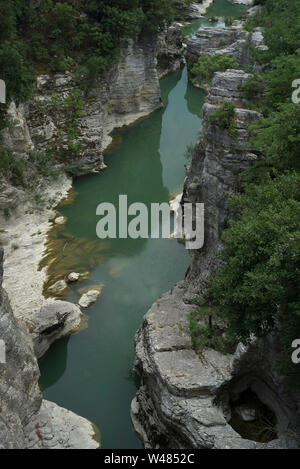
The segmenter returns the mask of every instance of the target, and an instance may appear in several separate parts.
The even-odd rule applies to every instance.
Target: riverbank
[[[188,449],[285,448],[291,449],[299,447],[299,417],[297,413],[299,398],[298,388],[291,385],[288,364],[286,377],[274,364],[279,363],[281,347],[276,331],[259,339],[249,337],[249,345],[225,343],[227,327],[206,296],[216,264],[216,259],[224,247],[223,233],[232,215],[227,204],[228,194],[239,192],[244,185],[239,175],[260,157],[249,138],[249,125],[260,118],[261,114],[248,105],[243,93],[243,85],[252,77],[243,68],[256,65],[246,48],[255,47],[261,51],[269,50],[263,40],[264,29],[256,27],[249,38],[232,29],[226,28],[200,30],[187,44],[187,55],[194,61],[204,55],[227,54],[236,59],[239,68],[214,73],[206,102],[203,108],[203,122],[202,137],[192,152],[192,160],[187,170],[182,203],[205,203],[205,247],[200,251],[191,251],[191,263],[184,282],[178,284],[154,303],[144,317],[135,339],[136,355],[135,368],[141,379],[140,388],[132,402],[131,411],[134,427],[146,448]],[[234,133],[214,117],[225,115],[225,105],[229,100],[234,110]],[[242,318],[240,304],[238,300],[237,317]],[[262,99],[261,92],[255,97],[258,102]],[[228,280],[229,285],[233,278],[231,270]],[[244,240],[247,247],[248,232]],[[231,254],[235,249],[234,239]]]
[[[56,206],[62,201],[67,199],[73,180],[58,169],[55,178],[46,177],[33,179],[35,186],[28,192],[5,183],[1,203],[3,209],[1,223],[5,228],[0,234],[5,250],[4,275],[4,286],[11,300],[14,313],[22,327],[27,330],[33,341],[35,355],[39,358],[44,355],[54,341],[80,329],[84,318],[79,308],[71,303],[54,299],[45,299],[43,293],[44,285],[47,280],[47,267],[40,269],[40,263],[45,251],[49,231],[54,225],[61,226],[61,220],[56,221],[57,215]],[[111,132],[116,128],[131,124],[162,106],[156,64],[156,45],[147,39],[135,43],[131,40],[121,51],[118,64],[108,74],[111,81],[108,85],[101,79],[85,103],[86,110],[80,120],[80,137],[84,143],[83,161],[85,166],[84,173],[101,172],[105,167],[102,154],[112,141]],[[57,104],[53,107],[53,96],[63,103],[66,95],[75,89],[70,77],[60,75],[53,78],[44,75],[38,78],[38,91],[33,101],[27,106],[18,108],[11,106],[12,125],[5,134],[5,142],[21,157],[34,150],[44,151],[53,146],[53,142],[60,137],[59,133],[64,121],[62,105]],[[42,448],[46,447],[95,448],[99,446],[99,440],[89,421],[45,401],[39,412],[31,421],[26,432],[31,440],[30,447]],[[174,58],[180,55],[182,46],[176,51],[176,43],[171,45],[172,71],[174,67]],[[69,437],[63,433],[74,428],[77,434]],[[177,39],[181,31],[175,27],[171,35]],[[96,143],[96,152],[90,159],[90,152]],[[40,428],[40,436],[35,434],[36,425]],[[168,57],[168,50],[166,46],[163,53]],[[55,424],[51,428],[48,418]],[[45,438],[48,444],[42,443]]]
[[[0,235],[5,250],[4,275],[4,287],[7,291],[17,317],[25,322],[30,332],[39,327],[37,322],[41,308],[54,302],[43,297],[43,289],[47,276],[47,268],[38,268],[46,250],[47,235],[53,224],[57,214],[55,207],[67,198],[72,185],[72,179],[60,172],[57,177],[38,181],[38,189],[35,194],[20,190],[16,192],[15,206],[9,209],[9,216],[2,215],[1,225],[6,227]],[[112,141],[111,133],[114,129],[132,124],[161,106],[159,84],[156,67],[156,53],[155,44],[149,44],[148,39],[135,44],[132,40],[127,47],[122,47],[118,63],[93,89],[85,103],[79,125],[81,130],[78,139],[84,141],[85,148],[83,152],[82,161],[87,173],[103,171],[105,167],[103,153]],[[53,107],[51,103],[54,95],[57,101],[65,100],[66,93],[73,93],[76,88],[69,76],[58,75],[52,79],[48,76],[40,76],[38,80],[38,93],[27,109],[12,115],[12,120],[18,122],[22,117],[22,126],[18,125],[18,129],[11,128],[6,139],[14,147],[18,146],[21,152],[33,147],[37,151],[44,151],[53,146],[53,142],[59,138],[58,131],[59,126],[63,126],[64,112],[58,104]],[[80,326],[80,315],[74,319],[73,327],[69,324],[67,332]],[[96,152],[90,162],[91,148],[96,145]],[[42,116],[39,102],[43,104]],[[108,86],[108,75],[111,82]],[[59,337],[63,335],[61,330]]]

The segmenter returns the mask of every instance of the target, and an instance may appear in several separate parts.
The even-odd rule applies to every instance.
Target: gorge
[[[208,348],[200,357],[194,349],[189,330],[189,316],[196,309],[195,298],[206,289],[206,283],[213,266],[215,254],[223,249],[222,234],[228,218],[226,203],[228,192],[240,185],[240,173],[258,158],[249,144],[248,125],[261,116],[260,112],[242,104],[241,86],[251,77],[244,69],[252,65],[249,48],[265,48],[262,30],[258,28],[251,36],[240,30],[240,24],[225,29],[225,19],[245,14],[248,8],[225,0],[215,0],[182,12],[178,6],[177,21],[192,21],[186,25],[175,23],[158,37],[150,33],[122,42],[118,60],[99,76],[82,99],[81,110],[74,108],[74,97],[79,96],[78,85],[71,73],[40,74],[34,98],[24,105],[11,104],[8,111],[15,125],[5,129],[5,143],[29,162],[32,152],[57,152],[80,142],[80,159],[73,152],[55,168],[61,170],[50,184],[31,179],[38,189],[33,203],[24,190],[6,181],[1,185],[0,206],[2,210],[0,240],[5,252],[3,286],[7,293],[1,290],[0,338],[10,330],[20,338],[7,347],[14,377],[10,384],[17,407],[12,414],[14,425],[8,431],[2,424],[11,417],[11,408],[5,383],[0,401],[8,400],[0,430],[2,447],[55,448],[97,448],[101,444],[102,449],[167,448],[262,448],[296,447],[294,439],[287,436],[287,429],[298,431],[299,391],[286,393],[285,383],[271,367],[277,350],[276,340],[269,337],[247,347],[240,344],[234,353],[226,354]],[[174,239],[98,239],[96,233],[96,207],[104,201],[118,206],[119,194],[127,194],[129,204],[138,201],[149,207],[153,203],[169,202],[183,192],[182,202],[206,203],[204,250],[188,253],[183,244]],[[235,428],[231,418],[246,392],[254,393],[275,419],[272,436],[264,442]],[[188,60],[215,53],[226,54],[237,59],[237,68],[215,73],[208,93],[190,82],[183,52]],[[209,117],[228,99],[236,105],[236,139],[211,123]],[[97,291],[100,297],[88,308],[80,310],[77,303],[88,291]],[[75,143],[69,141],[70,115],[78,111]],[[0,365],[0,384],[8,382],[5,367]],[[25,378],[16,376],[21,361]],[[204,8],[208,8],[207,17],[201,17]]]

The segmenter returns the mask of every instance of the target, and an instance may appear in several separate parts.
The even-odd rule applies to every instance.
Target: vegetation
[[[219,71],[221,72],[231,68],[237,68],[237,63],[235,58],[232,58],[226,55],[217,54],[212,56],[203,56],[199,58],[197,62],[189,65],[189,71],[191,75],[193,83],[200,86],[203,85],[208,84],[211,80],[215,72]]]
[[[236,112],[235,109],[235,105],[231,102],[225,101],[221,107],[216,111],[208,116],[209,121],[214,125],[216,125],[223,129],[228,130],[229,135],[233,138],[236,138],[237,134],[236,122],[235,117]]]
[[[83,103],[83,93],[89,89],[95,77],[115,61],[121,41],[135,37],[140,33],[151,34],[160,30],[173,20],[172,0],[97,0],[41,0],[37,2],[24,0],[0,0],[0,78],[5,81],[7,90],[7,104],[0,104],[0,131],[8,126],[7,107],[13,99],[17,104],[27,101],[35,91],[37,73],[72,72],[79,87],[63,103],[53,100],[52,107],[62,106],[66,114],[67,128],[63,130],[67,133],[67,146],[62,140],[61,150],[57,144],[52,154],[36,153],[30,156],[29,162],[18,159],[9,151],[1,146],[0,161],[0,175],[4,175],[16,184],[24,184],[24,169],[32,163],[44,174],[49,174],[52,170],[54,157],[61,161],[70,154],[78,154],[81,148],[81,143],[77,141],[78,133],[78,119],[82,115]]]
[[[24,160],[20,159],[16,159],[13,154],[9,149],[3,148],[0,147],[0,176],[2,175],[8,178],[17,185],[23,182],[23,173],[25,165]]]
[[[225,335],[226,328],[225,321],[221,322],[219,318],[217,318],[212,307],[207,304],[201,299],[196,299],[194,303],[197,304],[198,308],[190,314],[188,326],[190,335],[191,335],[192,345],[195,351],[200,355],[204,352],[205,348],[212,348],[226,354],[229,353],[233,353],[237,344]]]
[[[272,332],[280,331],[281,356],[276,368],[281,372],[297,372],[297,367],[291,361],[293,340],[300,337],[300,179],[299,153],[300,117],[299,105],[292,102],[292,82],[300,77],[298,41],[300,24],[300,3],[296,0],[264,0],[261,11],[248,20],[247,27],[250,31],[254,27],[262,25],[265,29],[265,38],[269,51],[256,51],[255,57],[262,64],[268,64],[260,76],[251,78],[243,88],[248,99],[256,103],[257,108],[263,109],[264,117],[250,127],[251,135],[251,143],[259,158],[243,175],[244,192],[230,196],[229,205],[235,216],[223,234],[225,247],[220,260],[220,267],[212,276],[208,297],[218,319],[226,322],[228,328],[226,333],[231,339],[248,342],[252,336],[263,337]],[[263,92],[263,99],[258,100],[257,95]]]
[[[26,101],[34,88],[36,71],[63,72],[70,69],[78,72],[78,76],[89,80],[108,65],[112,63],[115,59],[121,39],[127,39],[135,36],[143,30],[150,33],[155,32],[163,28],[165,24],[171,22],[173,16],[172,5],[172,0],[99,0],[91,0],[87,2],[80,0],[42,0],[38,2],[30,2],[23,0],[0,0],[0,64],[1,78],[7,82],[8,102],[12,97],[18,102]]]

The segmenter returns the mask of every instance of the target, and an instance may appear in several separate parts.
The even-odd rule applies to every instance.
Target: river
[[[110,202],[117,205],[119,194],[128,194],[128,203],[143,202],[148,206],[154,202],[167,202],[175,195],[181,192],[185,175],[184,165],[188,163],[185,154],[188,146],[195,143],[201,127],[201,114],[205,93],[188,82],[186,68],[161,79],[161,91],[164,107],[132,126],[118,131],[115,136],[114,145],[104,154],[108,169],[101,174],[78,178],[74,183],[74,196],[71,203],[63,204],[58,211],[67,218],[66,226],[57,229],[55,236],[58,260],[51,268],[63,268],[69,271],[90,271],[89,278],[71,287],[64,299],[77,302],[80,295],[80,290],[95,285],[104,285],[103,291],[97,303],[85,311],[88,317],[88,327],[75,335],[57,342],[40,362],[41,374],[40,384],[45,398],[71,410],[95,423],[101,431],[102,447],[107,449],[140,448],[141,444],[133,431],[130,419],[130,403],[136,392],[138,379],[132,371],[134,358],[134,335],[140,324],[143,316],[156,299],[184,277],[189,261],[189,255],[183,245],[174,240],[161,239],[117,240],[99,241],[96,236],[96,224],[99,219],[96,215],[96,206],[102,202]],[[213,16],[240,12],[240,7],[232,4],[226,0],[216,0],[208,13]],[[222,20],[214,24],[205,19],[195,20],[186,30],[189,35],[203,25],[224,24]]]

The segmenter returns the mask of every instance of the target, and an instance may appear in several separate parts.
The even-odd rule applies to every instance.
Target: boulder
[[[103,287],[104,286],[101,286],[96,289],[95,288],[88,291],[82,295],[78,303],[80,307],[87,308],[96,302],[101,294]]]
[[[77,282],[80,278],[80,274],[75,272],[73,272],[69,274],[68,277],[68,281],[71,282]]]
[[[35,313],[31,320],[27,322],[27,326],[32,335],[35,353],[38,358],[44,355],[51,345],[54,342],[60,338],[78,330],[81,324],[82,318],[82,314],[80,308],[72,303],[57,300],[57,301],[48,300],[48,303]]]

